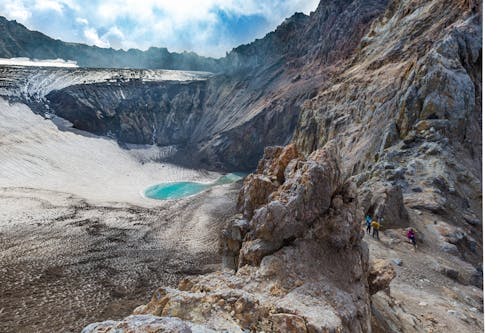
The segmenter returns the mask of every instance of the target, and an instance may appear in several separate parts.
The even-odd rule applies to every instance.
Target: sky
[[[248,43],[275,29],[283,20],[298,11],[307,14],[315,10],[320,0],[0,0],[0,15],[12,20],[16,20],[30,29],[39,31],[51,37],[69,42],[78,42],[108,48],[123,49],[136,48],[145,50],[152,46],[166,47],[172,52],[193,51],[201,55],[217,57],[224,56],[226,52],[241,44]]]

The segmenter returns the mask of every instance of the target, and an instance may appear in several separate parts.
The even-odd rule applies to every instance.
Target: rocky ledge
[[[240,214],[227,223],[220,241],[225,270],[180,281],[178,289],[160,288],[155,292],[150,303],[137,308],[132,316],[121,322],[105,322],[88,326],[83,332],[114,332],[119,328],[129,332],[151,331],[151,324],[161,332],[168,331],[169,325],[179,325],[179,332],[200,331],[200,326],[193,330],[193,325],[202,325],[204,330],[239,332],[245,331],[314,332],[369,332],[371,325],[370,295],[388,287],[396,273],[391,265],[381,260],[370,265],[368,261],[368,249],[362,238],[364,233],[358,222],[362,217],[355,186],[343,178],[335,143],[331,142],[306,157],[300,154],[294,145],[267,148],[256,172],[246,178],[239,197]],[[158,317],[173,317],[181,319],[184,323],[169,319],[158,319]]]

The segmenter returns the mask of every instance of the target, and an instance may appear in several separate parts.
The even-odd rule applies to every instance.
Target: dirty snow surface
[[[81,68],[37,66],[16,65],[12,63],[2,63],[0,60],[0,96],[11,98],[19,98],[24,100],[43,101],[45,96],[52,91],[65,88],[72,85],[111,82],[139,81],[143,82],[160,81],[190,81],[205,80],[211,76],[212,73],[202,72],[171,70],[131,69],[112,69],[90,68]]]

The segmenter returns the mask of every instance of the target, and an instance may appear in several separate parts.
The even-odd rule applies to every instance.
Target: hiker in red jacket
[[[408,240],[412,243],[415,249],[416,249],[417,245],[416,243],[415,232],[413,228],[410,228],[407,232],[406,237],[407,235]]]

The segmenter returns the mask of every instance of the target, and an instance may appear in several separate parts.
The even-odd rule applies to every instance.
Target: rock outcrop
[[[355,187],[343,179],[334,141],[324,147],[305,158],[299,154],[295,146],[268,148],[255,173],[247,178],[240,193],[241,215],[228,223],[221,240],[222,251],[229,264],[229,270],[187,279],[180,283],[178,289],[161,288],[156,291],[150,303],[135,309],[135,315],[149,316],[175,317],[219,331],[240,332],[244,331],[289,332],[370,332],[370,294],[386,288],[394,277],[394,270],[386,264],[376,263],[369,273],[368,250],[362,240],[363,232],[358,222],[361,218]],[[84,332],[97,332],[111,324],[103,323],[87,327]]]
[[[396,277],[396,273],[391,263],[380,259],[376,259],[371,262],[369,271],[368,280],[370,294],[373,295],[382,290],[386,290],[389,286],[390,282]]]
[[[346,172],[352,176],[360,190],[365,213],[383,215],[387,228],[404,227],[410,224],[407,210],[425,211],[448,223],[468,230],[467,234],[473,238],[480,235],[480,225],[468,222],[481,220],[481,75],[481,12],[476,2],[435,1],[393,1],[384,14],[374,22],[348,65],[339,70],[318,96],[305,104],[302,110],[294,141],[302,152],[309,153],[335,137]],[[475,258],[469,257],[476,264],[481,261],[481,252],[478,248]]]
[[[135,333],[211,333],[216,332],[205,327],[181,320],[177,318],[134,315],[126,318],[122,321],[108,321],[87,326],[81,333],[101,332],[112,333],[112,332]]]

